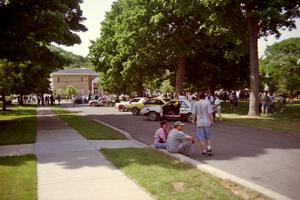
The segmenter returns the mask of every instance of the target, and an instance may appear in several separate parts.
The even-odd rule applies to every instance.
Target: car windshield
[[[131,99],[133,100],[129,101],[131,103],[137,102],[141,99]]]

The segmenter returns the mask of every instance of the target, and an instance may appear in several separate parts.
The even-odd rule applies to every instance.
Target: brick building
[[[84,95],[93,94],[98,94],[99,81],[94,82],[96,81],[93,80],[97,80],[98,74],[90,69],[86,69],[74,68],[73,69],[69,69],[59,70],[54,72],[50,74],[51,88],[54,93],[54,94],[58,94],[63,95],[65,90],[68,86],[72,86],[76,88],[78,92],[78,94]]]

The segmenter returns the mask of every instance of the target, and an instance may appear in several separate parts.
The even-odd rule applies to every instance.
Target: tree
[[[174,90],[174,89],[172,85],[171,84],[170,80],[164,80],[161,84],[160,90],[162,91],[160,92],[166,93],[175,91]]]
[[[14,69],[16,67],[15,64],[16,63],[10,62],[9,61],[2,59],[4,60],[0,60],[0,89],[2,100],[2,110],[5,111],[6,109],[6,101],[5,96],[10,93],[10,91],[14,84],[14,80],[16,77],[17,76]]]
[[[191,59],[195,58],[204,51],[211,54],[216,54],[216,47],[223,49],[223,46],[227,46],[227,54],[230,54],[238,45],[240,38],[236,36],[233,40],[232,33],[230,28],[219,25],[212,25],[208,19],[209,16],[206,8],[202,5],[200,1],[185,1],[181,0],[171,1],[165,1],[159,0],[155,1],[129,0],[119,0],[113,4],[111,11],[107,15],[101,26],[101,33],[100,38],[93,42],[90,48],[90,58],[97,67],[98,71],[102,72],[105,79],[104,84],[117,90],[125,87],[127,91],[134,90],[141,91],[145,85],[143,84],[160,77],[168,71],[174,76],[176,93],[182,92],[184,81],[189,81],[189,78],[185,74],[187,64]],[[202,56],[200,61],[205,62],[209,58]],[[197,65],[199,72],[203,66]],[[230,48],[229,42],[232,44]],[[225,52],[222,56],[226,56]]]
[[[80,37],[74,32],[82,31],[86,31],[86,27],[80,23],[85,19],[82,16],[82,12],[79,5],[80,0],[72,0],[64,1],[60,0],[54,1],[50,0],[38,1],[16,0],[0,1],[0,58],[6,58],[12,60],[32,60],[34,59],[39,60],[39,51],[43,48],[47,48],[46,46],[52,42],[59,44],[72,45],[80,42]]]
[[[52,52],[56,53],[62,57],[65,61],[65,63],[63,66],[63,68],[84,68],[93,69],[94,66],[92,64],[88,58],[81,56],[65,50],[59,47],[52,45],[50,45],[49,48]]]
[[[0,0],[0,59],[5,60],[6,66],[0,66],[5,72],[8,66],[11,73],[6,74],[8,79],[14,79],[13,85],[5,84],[5,79],[1,79],[2,91],[13,91],[21,94],[28,93],[29,90],[43,92],[48,90],[49,86],[48,78],[52,70],[61,66],[61,62],[62,57],[55,52],[49,50],[50,43],[54,42],[58,44],[71,45],[80,43],[80,39],[76,32],[81,31],[86,31],[86,27],[80,23],[84,20],[79,4],[82,0],[69,0],[65,1],[59,0],[55,1],[49,0],[38,1],[16,0]]]
[[[290,38],[274,44],[270,46],[268,46],[265,52],[265,57],[261,60],[261,64],[260,68],[263,75],[267,76],[267,80],[264,82],[269,85],[271,88],[280,93],[287,93],[291,95],[295,95],[296,93],[300,91],[300,38]]]
[[[259,114],[258,107],[259,101],[258,97],[259,89],[259,77],[258,54],[258,50],[257,46],[258,38],[274,34],[278,37],[280,36],[279,29],[282,28],[288,28],[289,30],[295,28],[295,18],[300,16],[300,12],[299,10],[300,0],[279,0],[275,1],[271,0],[229,0],[225,1],[215,0],[206,0],[205,3],[210,6],[212,12],[223,17],[218,18],[223,19],[222,22],[227,21],[232,24],[241,24],[235,21],[238,20],[242,17],[247,27],[249,44],[250,81],[250,99],[248,116],[256,116]]]
[[[74,87],[70,85],[66,87],[68,88],[65,89],[65,95],[66,93],[69,97],[78,93],[77,89]]]

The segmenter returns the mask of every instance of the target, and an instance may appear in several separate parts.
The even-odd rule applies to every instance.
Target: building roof
[[[94,71],[89,69],[81,68],[68,68],[70,69],[65,69],[56,71],[50,74],[52,75],[50,76],[55,75],[83,75],[98,76],[98,74]]]

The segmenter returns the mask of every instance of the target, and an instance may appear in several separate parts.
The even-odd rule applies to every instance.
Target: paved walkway
[[[8,145],[0,146],[0,156],[16,156],[30,154],[34,154],[35,152],[35,145],[33,144],[22,144],[18,145]]]
[[[104,142],[95,141],[91,143],[80,135],[73,129],[57,117],[53,115],[52,111],[48,108],[38,108],[38,116],[37,139],[36,147],[37,161],[38,195],[38,200],[61,200],[74,199],[83,200],[87,199],[91,200],[96,199],[146,199],[152,199],[150,195],[137,185],[109,162],[105,158],[98,150],[101,147],[105,147],[109,142]],[[114,141],[116,147],[119,141]],[[131,142],[127,141],[128,145],[132,146]]]

